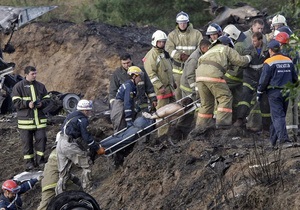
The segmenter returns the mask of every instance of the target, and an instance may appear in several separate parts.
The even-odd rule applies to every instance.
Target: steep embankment
[[[216,131],[212,130],[205,133],[195,132],[187,139],[178,139],[177,135],[172,135],[172,140],[175,146],[162,139],[157,139],[154,134],[149,141],[142,140],[137,143],[133,151],[126,159],[123,167],[114,170],[111,158],[99,157],[95,162],[93,175],[96,187],[91,193],[99,203],[102,208],[115,210],[120,209],[160,209],[164,210],[175,209],[185,210],[218,209],[298,209],[300,196],[298,187],[300,166],[299,149],[295,147],[274,151],[268,147],[269,142],[256,134],[250,134],[243,130],[234,128],[228,131]],[[34,23],[17,32],[12,39],[17,51],[13,54],[5,57],[6,61],[16,62],[16,73],[20,73],[26,65],[35,65],[39,71],[38,79],[47,85],[48,91],[72,92],[85,94],[89,98],[103,97],[107,94],[108,78],[112,70],[119,65],[118,54],[125,51],[132,53],[135,63],[141,64],[141,59],[150,47],[149,42],[154,29],[129,27],[119,28],[102,24],[86,23],[78,25],[62,22]],[[21,144],[15,121],[9,123],[1,122],[0,127],[1,138],[0,145],[2,151],[0,155],[1,165],[0,182],[24,170],[21,149]],[[90,127],[99,139],[111,133],[111,127],[105,119],[94,119]],[[36,185],[35,189],[23,196],[24,209],[36,209],[40,199],[40,187]],[[48,126],[48,140],[46,156],[50,154],[50,147],[54,144],[55,136],[59,128],[59,122]]]

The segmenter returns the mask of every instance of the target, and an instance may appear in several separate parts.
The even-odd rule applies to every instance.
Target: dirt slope
[[[112,165],[112,159],[101,156],[95,162],[93,176],[97,187],[91,193],[99,203],[102,209],[116,210],[121,209],[127,210],[159,209],[163,210],[176,209],[182,210],[221,209],[298,209],[300,196],[298,187],[300,178],[299,173],[300,166],[299,149],[295,147],[274,151],[270,148],[267,140],[256,134],[248,133],[242,129],[232,129],[228,131],[217,131],[211,130],[205,133],[196,130],[186,139],[180,139],[176,134],[172,135],[172,140],[175,146],[163,139],[156,139],[154,134],[149,141],[143,139],[137,143],[133,151],[126,159],[123,167],[115,170]],[[20,73],[26,65],[35,65],[39,71],[38,79],[46,84],[49,91],[72,92],[85,94],[89,98],[104,98],[107,94],[108,78],[112,70],[119,65],[118,53],[126,51],[133,53],[135,63],[141,65],[141,59],[150,47],[149,42],[154,29],[129,27],[120,28],[102,24],[86,23],[79,25],[63,22],[46,23],[35,23],[17,32],[13,40],[16,50],[14,54],[5,57],[5,61],[12,61],[17,64],[16,73]],[[2,150],[0,154],[1,165],[0,180],[2,182],[23,170],[23,164],[20,141],[15,119],[8,123],[0,122],[0,146]],[[105,118],[96,119],[91,122],[91,129],[98,139],[102,139],[111,133],[111,126]],[[36,209],[40,198],[40,188],[38,184],[35,189],[23,196],[24,204],[24,209]],[[48,139],[46,156],[53,144],[62,119],[54,117],[48,127]],[[249,168],[255,164],[259,167]]]

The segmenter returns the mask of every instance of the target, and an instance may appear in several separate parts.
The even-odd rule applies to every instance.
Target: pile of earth
[[[151,135],[149,141],[144,138],[137,142],[132,152],[126,159],[122,167],[114,169],[111,157],[102,156],[98,158],[93,166],[93,175],[95,187],[90,193],[97,201],[102,209],[187,209],[191,210],[208,209],[297,209],[299,205],[300,158],[298,147],[287,147],[276,150],[272,150],[267,139],[261,133],[249,133],[243,128],[226,130],[209,130],[205,132],[196,129],[185,139],[181,138],[175,130],[171,130],[171,141]],[[15,53],[5,57],[6,62],[16,62],[16,73],[21,75],[25,65],[35,65],[38,70],[38,80],[44,83],[49,91],[71,92],[84,94],[86,98],[104,100],[107,96],[107,90],[110,74],[119,64],[119,53],[128,52],[132,54],[134,62],[138,65],[142,65],[141,59],[150,48],[150,38],[155,29],[147,27],[139,28],[133,26],[127,27],[115,27],[99,23],[86,22],[78,25],[67,22],[32,23],[15,34],[13,40],[16,49]],[[17,128],[16,120],[12,114],[11,118],[6,118],[0,122],[0,131],[1,135],[0,146],[2,150],[0,154],[1,166],[0,180],[1,182],[23,171],[22,147]],[[107,118],[98,116],[91,119],[90,129],[99,141],[112,133],[112,127]],[[50,117],[47,129],[48,139],[46,157],[50,154],[50,149],[55,143],[55,137],[60,127],[63,117],[59,116]],[[36,209],[41,197],[41,189],[39,185],[23,196],[24,209]]]

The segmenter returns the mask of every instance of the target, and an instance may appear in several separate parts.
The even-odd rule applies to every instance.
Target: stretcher
[[[100,145],[105,148],[105,156],[110,156],[132,144],[142,139],[147,136],[156,131],[160,128],[166,126],[188,114],[193,112],[200,107],[200,99],[194,101],[186,106],[184,106],[173,113],[165,117],[160,118],[154,122],[154,120],[144,127],[141,128],[137,127],[134,131],[134,126],[127,128],[125,128],[114,134],[104,139],[100,143]],[[178,103],[185,98],[191,96],[187,96],[175,102]],[[181,112],[185,109],[184,113]],[[180,115],[177,114],[180,113]]]

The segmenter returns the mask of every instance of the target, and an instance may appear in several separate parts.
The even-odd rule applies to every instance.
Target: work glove
[[[186,53],[181,53],[180,56],[180,60],[184,62],[189,58],[189,55],[185,54]]]
[[[106,154],[105,153],[105,148],[104,148],[100,145],[98,146],[100,146],[98,150],[97,149],[97,154],[100,155]]]
[[[262,94],[264,93],[257,91],[257,97],[256,98],[257,102],[261,102]]]
[[[127,125],[127,128],[131,127],[132,125],[133,127],[133,123],[131,119],[130,121],[126,121]]]
[[[14,53],[15,52],[15,48],[12,46],[14,45],[12,45],[8,43],[7,43],[4,48],[3,51],[4,52],[10,54]]]

